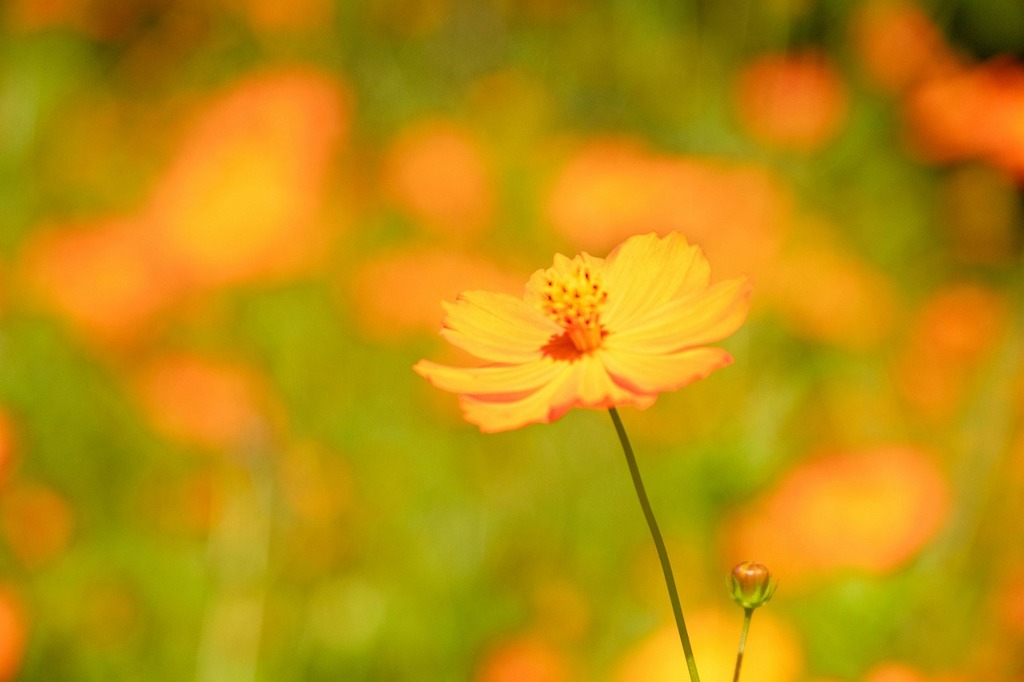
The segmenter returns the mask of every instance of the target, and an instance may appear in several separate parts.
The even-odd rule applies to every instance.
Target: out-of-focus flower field
[[[0,680],[371,680],[533,682],[686,680],[686,672],[661,574],[607,413],[577,409],[555,423],[487,436],[462,420],[456,400],[412,372],[416,360],[461,361],[438,335],[444,301],[469,288],[519,293],[530,274],[558,253],[603,255],[630,234],[677,231],[706,250],[716,280],[749,274],[754,290],[748,323],[724,344],[736,363],[641,410],[622,409],[671,554],[703,679],[730,680],[742,616],[725,589],[730,567],[749,558],[768,565],[781,587],[753,620],[743,671],[748,682],[991,682],[1024,680],[1024,193],[1024,6],[1015,0],[765,0],[733,3],[694,0],[8,0],[0,19]]]

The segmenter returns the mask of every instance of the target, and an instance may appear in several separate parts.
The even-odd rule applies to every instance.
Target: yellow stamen
[[[546,315],[563,327],[577,349],[583,353],[599,347],[602,336],[600,321],[600,311],[608,297],[598,274],[593,272],[581,258],[577,257],[573,261],[571,269],[558,271],[554,268],[547,270],[543,294],[542,309]]]

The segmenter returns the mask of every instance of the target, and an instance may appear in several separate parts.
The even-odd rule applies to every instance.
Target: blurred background
[[[186,680],[663,681],[687,679],[660,570],[607,414],[578,409],[556,423],[486,437],[461,420],[455,401],[410,371],[416,359],[456,360],[438,335],[443,301],[468,288],[520,293],[528,275],[558,253],[603,255],[630,233],[677,230],[706,250],[717,279],[750,274],[755,290],[749,323],[725,344],[737,363],[640,411],[622,411],[671,551],[703,679],[729,680],[743,612],[730,602],[724,581],[733,564],[750,558],[767,564],[781,583],[774,601],[755,615],[744,668],[748,682],[930,682],[1024,680],[1024,280],[1021,269],[1024,155],[1024,6],[1016,0],[430,0],[8,0],[0,16],[0,680]]]

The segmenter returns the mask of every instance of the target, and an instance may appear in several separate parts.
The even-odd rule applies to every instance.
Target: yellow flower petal
[[[494,363],[519,364],[536,360],[543,355],[537,347],[525,348],[507,343],[503,339],[491,338],[486,338],[442,328],[440,335],[454,345],[481,359]]]
[[[471,368],[455,368],[424,360],[417,363],[413,369],[437,387],[450,392],[477,395],[511,395],[533,392],[556,377],[565,369],[549,357],[540,360],[516,365],[506,365]]]
[[[603,349],[600,353],[600,358],[608,372],[616,383],[632,392],[651,394],[674,390],[705,377],[714,371],[733,363],[733,357],[723,349],[706,347],[687,350],[677,353],[653,355],[632,352],[620,349]]]
[[[499,381],[507,379],[506,391],[501,391],[499,386],[480,385],[469,388],[472,380],[466,376],[446,375],[442,380],[465,381],[466,390],[444,387],[438,381],[434,384],[461,394],[460,403],[467,421],[478,425],[485,432],[498,432],[517,428],[532,423],[548,423],[557,419],[574,407],[606,408],[618,405],[631,405],[643,409],[653,404],[656,395],[636,393],[614,381],[600,360],[592,355],[584,355],[571,362],[552,361],[550,366],[552,375],[532,393],[520,395],[513,389],[524,387],[540,374],[545,363],[533,363],[535,367],[519,367],[481,368],[495,371],[494,375]],[[416,365],[417,371],[427,376],[422,370],[424,361]],[[440,366],[430,363],[427,368],[429,372]]]
[[[595,408],[606,408],[618,405],[632,405],[643,409],[654,403],[654,395],[641,395],[614,381],[603,362],[593,355],[587,355],[580,358],[581,370],[581,379],[578,392],[578,405]]]
[[[541,349],[553,336],[562,333],[561,328],[522,300],[503,294],[479,291],[461,293],[454,304],[445,304],[446,315],[442,334],[450,341],[484,360],[511,363],[539,359],[542,354]]]
[[[720,283],[669,302],[650,312],[645,317],[626,329],[608,334],[603,347],[610,349],[622,349],[651,354],[662,353],[672,353],[719,340],[734,332],[744,321],[749,305],[750,285],[748,279],[743,278]]]
[[[489,399],[485,396],[475,395],[460,395],[459,402],[467,421],[477,425],[483,433],[491,433],[514,429],[532,423],[548,423],[558,419],[574,406],[581,375],[579,363],[559,363],[560,372],[547,384],[527,396],[514,400]]]
[[[673,233],[663,238],[652,233],[629,238],[613,251],[606,261],[605,285],[611,293],[602,318],[610,330],[625,329],[633,322],[641,319],[649,312],[675,298],[706,287],[710,278],[710,266],[699,247],[688,245],[683,236]]]

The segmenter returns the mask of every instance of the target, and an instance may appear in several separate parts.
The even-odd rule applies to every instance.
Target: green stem
[[[733,682],[739,682],[741,665],[745,649],[745,645],[753,611],[755,609],[745,608],[744,618],[740,641],[738,650],[733,678]]]
[[[609,411],[624,451],[635,490],[657,550],[673,610],[677,628],[689,671],[691,682],[699,682],[699,677],[680,602],[667,550],[646,493],[634,454],[624,427],[616,409],[612,407]]]

